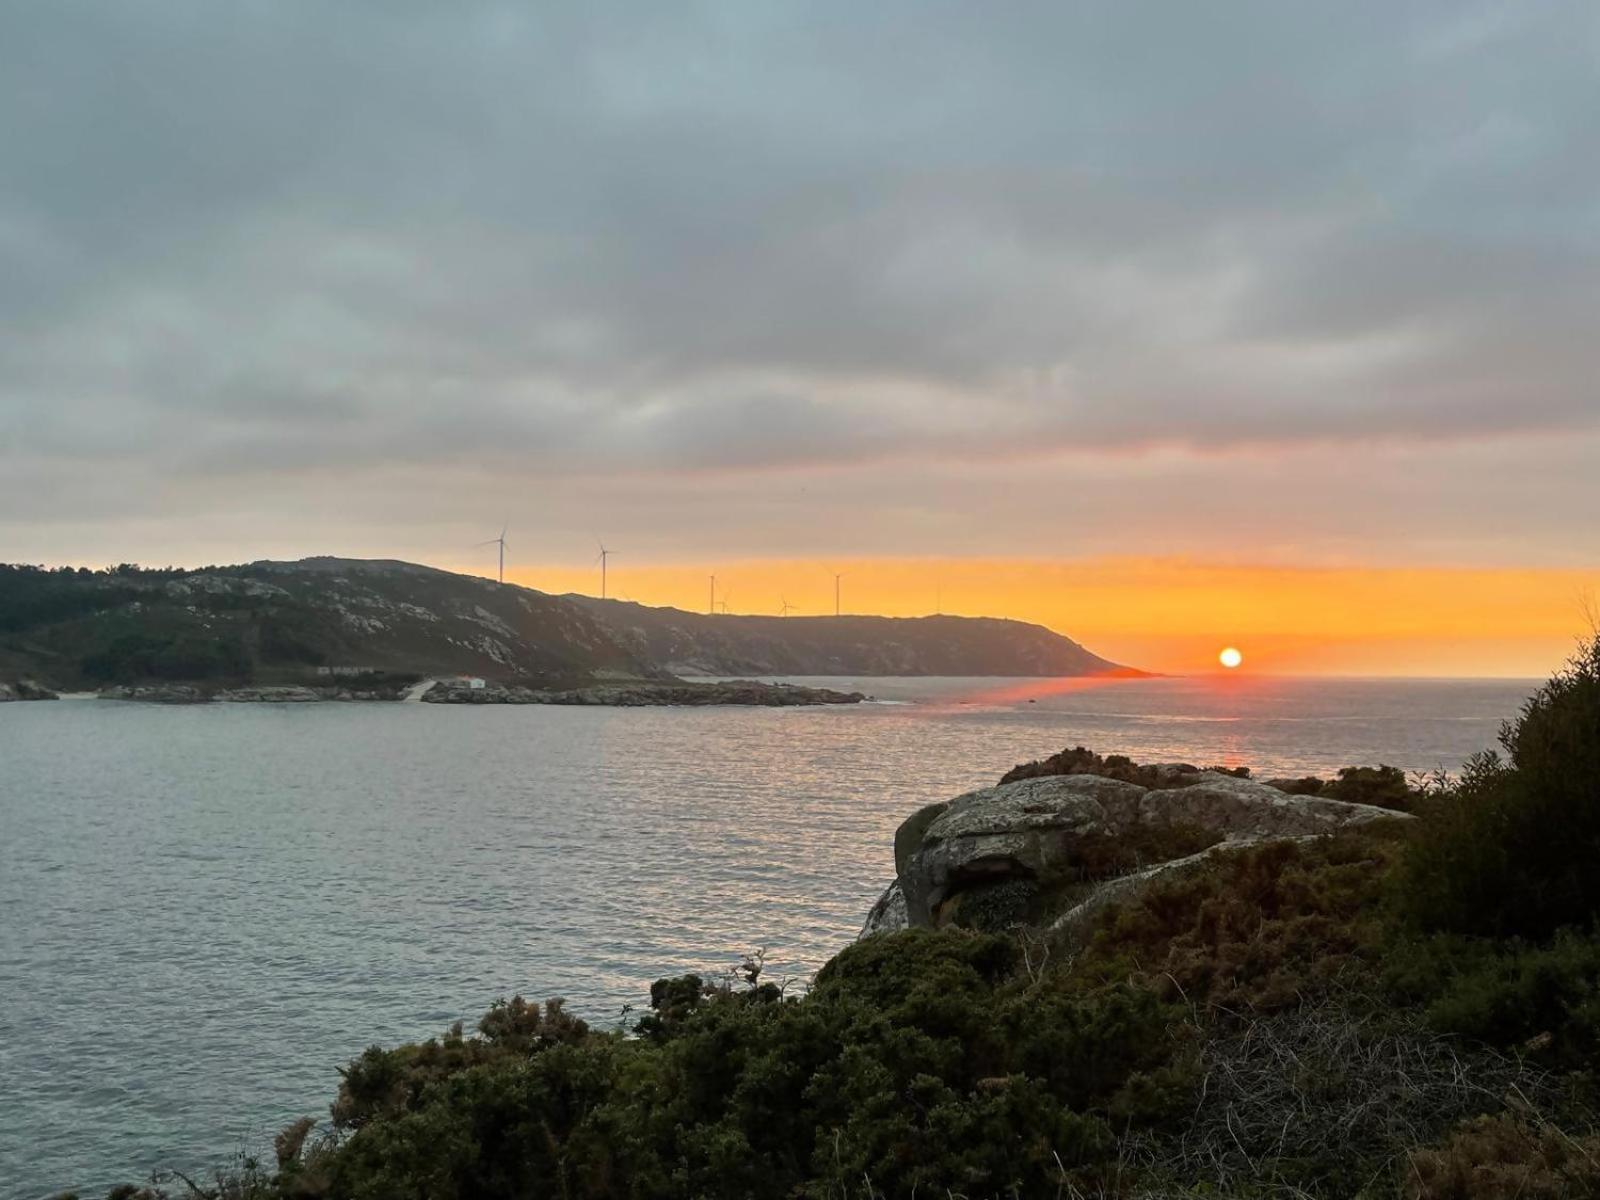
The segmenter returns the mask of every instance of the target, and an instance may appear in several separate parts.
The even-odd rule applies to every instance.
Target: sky
[[[986,613],[1042,621],[1117,660],[1167,672],[1207,669],[1230,641],[1254,669],[1291,672],[1544,675],[1588,628],[1600,564],[1600,8],[1587,1],[1493,3],[784,3],[421,3],[414,0],[18,0],[0,14],[0,560],[89,565],[229,562],[332,552],[493,573],[492,536],[508,527],[508,578],[552,590],[597,590],[596,540],[613,547],[613,592],[703,609],[709,574],[724,578],[733,611],[829,611],[837,571],[853,611]]]

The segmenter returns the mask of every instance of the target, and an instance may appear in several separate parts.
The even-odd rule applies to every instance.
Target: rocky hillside
[[[41,571],[29,568],[0,568],[0,678],[29,676],[65,687],[156,680],[294,680],[379,674],[468,674],[559,683],[611,678],[664,679],[667,673],[617,642],[607,628],[578,606],[537,591],[396,561],[315,558],[188,571],[120,568],[105,572]]]
[[[32,679],[60,688],[158,682],[299,684],[330,679],[466,674],[542,687],[567,687],[608,680],[667,680],[676,675],[1083,675],[1123,670],[1048,629],[1013,621],[948,617],[914,619],[715,617],[539,591],[398,561],[313,558],[186,571],[125,566],[99,571],[0,566],[0,680]]]
[[[1006,619],[941,616],[895,618],[871,616],[786,617],[695,614],[672,608],[652,608],[628,602],[569,596],[571,601],[602,622],[618,641],[640,656],[681,675],[1018,676],[1055,677],[1135,672],[1099,657],[1069,639],[1042,626]]]

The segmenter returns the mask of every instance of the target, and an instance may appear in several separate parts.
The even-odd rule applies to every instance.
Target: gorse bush
[[[1261,1013],[1291,1007],[1381,954],[1384,934],[1379,906],[1388,872],[1401,850],[1398,830],[1375,828],[1314,843],[1273,842],[1220,857],[1205,869],[1167,881],[1104,913],[1077,966],[1106,978],[1139,977],[1156,990],[1210,1010]]]
[[[1384,981],[1389,994],[1404,1005],[1420,1007],[1432,1028],[1498,1046],[1514,1047],[1545,1062],[1570,1067],[1600,1067],[1600,939],[1580,930],[1563,930],[1547,946],[1445,935],[1393,943],[1385,959]]]
[[[1315,794],[1341,800],[1408,812],[1416,803],[1419,793],[1408,782],[1404,773],[1398,768],[1386,765],[1374,767],[1356,766],[1341,768],[1336,779],[1322,784]]]
[[[1505,758],[1491,752],[1472,760],[1459,784],[1424,804],[1426,816],[1408,856],[1398,895],[1406,913],[1425,929],[1501,937],[1545,938],[1561,926],[1588,923],[1600,913],[1600,676],[1600,636],[1595,639],[1526,703],[1519,717],[1501,730]]]
[[[1181,1013],[1149,991],[1123,983],[1080,987],[1060,974],[1034,981],[1016,977],[1017,945],[1008,939],[953,931],[920,931],[852,946],[826,967],[805,999],[789,998],[751,976],[746,988],[708,987],[693,977],[658,983],[638,1038],[590,1031],[559,1008],[513,1001],[490,1012],[473,1039],[454,1029],[443,1039],[390,1051],[371,1049],[348,1068],[333,1115],[340,1137],[283,1161],[276,1186],[284,1196],[325,1197],[705,1196],[855,1196],[866,1179],[880,1196],[1051,1192],[1111,1154],[1118,1128],[1155,1125],[1188,1103],[1194,1080],[1173,1064],[1184,1037]]]

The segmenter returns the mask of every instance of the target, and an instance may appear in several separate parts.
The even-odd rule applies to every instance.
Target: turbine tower
[[[786,597],[781,597],[781,615],[786,618],[794,607],[786,599]]]
[[[606,586],[607,572],[607,561],[610,555],[614,552],[607,549],[602,542],[598,542],[599,552],[596,561],[600,562],[602,577],[601,599],[605,599],[607,594]]]
[[[716,592],[715,588],[716,578],[714,574],[710,576],[710,601],[708,609],[708,614],[715,614],[716,610]]]
[[[843,577],[842,573],[834,573],[835,591],[835,617],[840,616],[841,608],[840,598],[841,592],[840,583]]]
[[[487,540],[474,545],[478,546],[497,545],[499,549],[498,583],[504,584],[504,562],[506,545],[505,537],[508,527],[508,522],[503,525],[501,536],[497,538]]]

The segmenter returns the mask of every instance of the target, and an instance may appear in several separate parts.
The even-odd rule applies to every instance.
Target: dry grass
[[[1516,1057],[1465,1046],[1425,1028],[1412,1015],[1361,1014],[1352,997],[1335,997],[1293,1011],[1219,1030],[1201,1048],[1203,1078],[1190,1119],[1180,1130],[1129,1137],[1136,1162],[1158,1177],[1252,1194],[1347,1196],[1396,1177],[1411,1148],[1436,1142],[1462,1121],[1515,1108],[1521,1111],[1558,1109],[1567,1096],[1562,1081]],[[1417,1195],[1448,1197],[1477,1193],[1430,1192]]]

